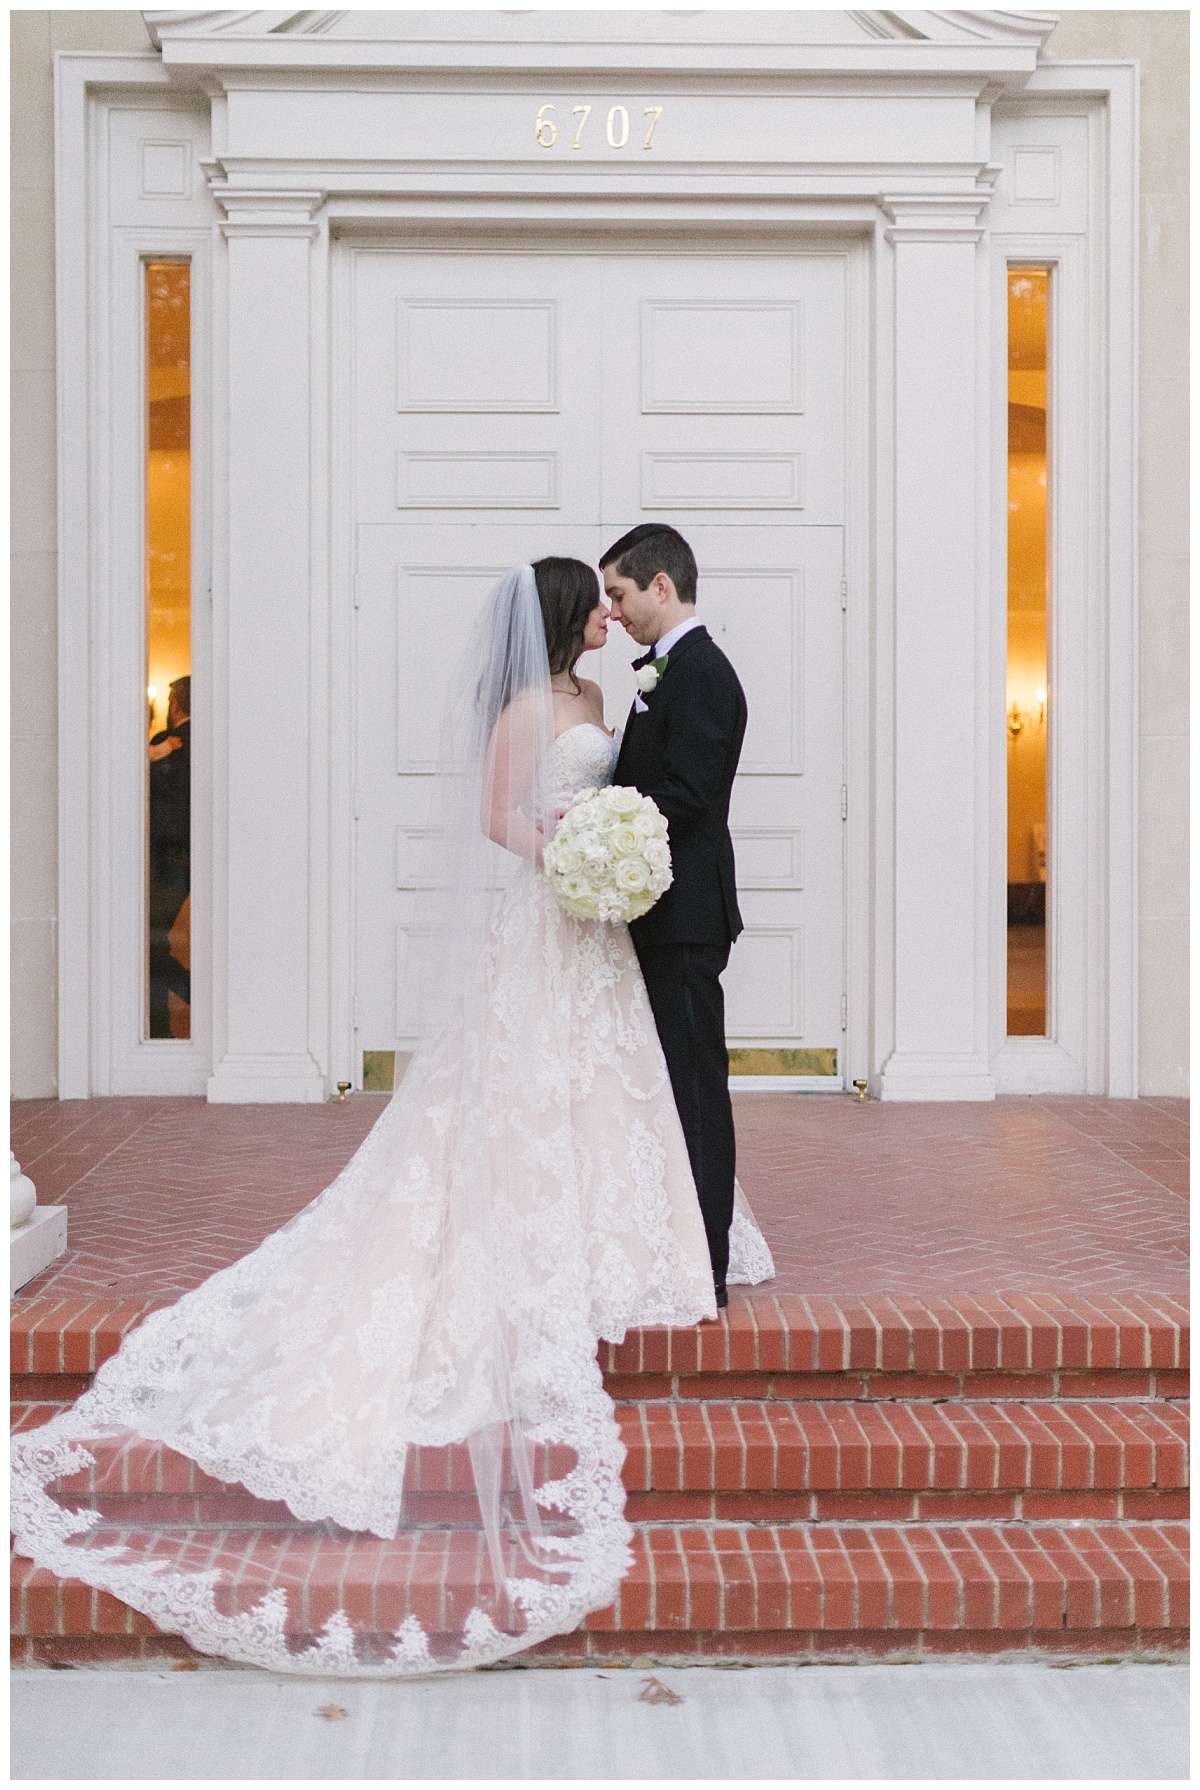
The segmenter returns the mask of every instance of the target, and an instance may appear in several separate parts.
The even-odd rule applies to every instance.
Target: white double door
[[[729,1045],[838,1049],[841,1069],[843,994],[843,539],[845,439],[845,259],[839,255],[420,253],[348,250],[355,584],[356,745],[355,1056],[412,1042],[411,968],[429,927],[421,832],[447,674],[493,581],[508,566],[556,553],[595,564],[601,551],[634,524],[661,518],[686,534],[700,563],[699,615],[739,671],[750,715],[731,811],[744,930],[725,977]],[[608,722],[623,724],[634,692],[629,662],[639,649],[614,627],[607,648],[580,665],[603,685]]]

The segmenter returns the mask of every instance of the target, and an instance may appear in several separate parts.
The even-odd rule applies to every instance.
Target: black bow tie
[[[632,668],[635,672],[641,669],[653,661],[656,655],[653,648],[641,657],[632,661]]]

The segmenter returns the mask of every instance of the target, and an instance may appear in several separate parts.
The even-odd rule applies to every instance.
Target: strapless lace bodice
[[[592,723],[583,723],[572,727],[557,737],[554,743],[554,757],[556,792],[563,805],[582,789],[603,787],[611,782],[620,746],[620,737],[612,737],[601,727]]]

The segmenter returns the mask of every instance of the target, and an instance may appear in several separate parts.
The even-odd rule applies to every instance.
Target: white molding
[[[754,1093],[843,1095],[847,1089],[841,1073],[830,1076],[811,1076],[729,1075],[728,1081],[730,1095]]]
[[[884,474],[894,488],[892,571],[877,584],[877,611],[890,613],[891,652],[876,658],[881,683],[893,684],[888,725],[878,721],[879,775],[890,799],[892,894],[888,953],[876,956],[876,975],[891,979],[890,1039],[876,1085],[881,1099],[993,1099],[996,1087],[988,1064],[987,954],[988,820],[988,583],[989,503],[985,467],[990,439],[985,372],[991,313],[978,217],[987,195],[969,200],[884,200],[890,256],[892,359],[890,454]]]
[[[1086,235],[1069,238],[1025,229],[996,237],[994,255],[1053,261],[1078,290],[1070,324],[1087,330],[1074,396],[1058,387],[1059,421],[1074,432],[1069,448],[1085,465],[1087,516],[1075,525],[1082,533],[1070,579],[1059,577],[1058,606],[1051,628],[1071,627],[1076,662],[1086,683],[1087,714],[1076,717],[1067,749],[1085,755],[1073,778],[1072,802],[1063,819],[1074,907],[1060,911],[1059,924],[1085,930],[1082,986],[1053,988],[1050,1024],[1055,1033],[1069,1020],[1072,1038],[1004,1038],[1002,911],[991,924],[998,969],[994,981],[993,1069],[1002,1092],[1083,1092],[1130,1099],[1138,1093],[1138,603],[1137,572],[1138,86],[1136,64],[1049,64],[1039,69],[1019,106],[1006,103],[1005,111],[1021,115],[1070,115],[1088,117],[1090,206]],[[996,638],[1001,638],[1004,585],[1002,544],[996,541]],[[992,833],[997,853],[1003,848],[1003,776],[997,781]],[[1054,519],[1053,548],[1061,556],[1064,545],[1062,516]],[[1055,865],[1050,868],[1052,919],[1055,905]]]
[[[138,1010],[143,973],[139,965],[132,993],[128,970],[142,921],[144,894],[118,888],[130,865],[115,848],[114,831],[142,799],[142,755],[126,764],[113,729],[113,699],[130,667],[113,645],[120,626],[110,593],[122,583],[112,556],[128,552],[128,526],[141,538],[143,470],[137,471],[137,499],[124,502],[125,539],[114,511],[121,475],[111,431],[114,401],[111,354],[121,328],[112,315],[109,255],[183,252],[206,264],[209,235],[170,218],[171,201],[157,201],[167,222],[131,229],[110,223],[107,143],[97,106],[145,106],[167,116],[200,116],[203,104],[176,89],[155,55],[56,53],[55,60],[57,441],[58,445],[59,1098],[120,1092],[191,1093],[202,1092],[208,1049],[204,1000],[194,1003],[191,1041],[144,1040]],[[205,680],[206,615],[196,609],[208,552],[203,347],[193,413],[193,669]],[[201,871],[193,900],[196,981],[203,986],[208,890]],[[193,783],[193,832],[202,866],[208,797],[201,750]],[[205,280],[199,281],[199,344],[206,338]],[[130,375],[141,384],[140,361],[136,360]]]
[[[276,1103],[321,1103],[327,1098],[325,1078],[318,1063],[306,1054],[275,1054],[231,1053],[222,1060],[208,1079],[206,1093],[210,1103],[233,1104]]]
[[[107,349],[96,358],[94,437],[106,468],[100,506],[107,550],[94,561],[92,759],[101,790],[92,815],[93,884],[99,891],[93,988],[95,1027],[92,1092],[114,1094],[200,1094],[205,1086],[210,1055],[210,740],[211,634],[206,596],[211,500],[209,443],[211,231],[177,226],[111,229],[108,295],[96,297]],[[189,1040],[146,1039],[143,1034],[145,979],[145,731],[138,696],[144,683],[145,615],[145,312],[141,270],[147,258],[185,254],[191,261],[192,385],[191,424],[191,626],[193,691],[191,807],[192,845],[192,971],[195,987]]]
[[[992,1101],[996,1094],[995,1081],[985,1064],[971,1053],[895,1052],[884,1064],[878,1083],[878,1097],[884,1102]]]
[[[315,239],[321,232],[315,219],[328,197],[324,191],[234,188],[220,174],[221,163],[209,157],[204,165],[209,175],[209,189],[224,215],[220,223],[221,235],[228,239],[240,236]]]
[[[318,13],[154,11],[142,13],[151,38],[168,66],[225,78],[242,73],[275,74],[414,71],[441,73],[553,70],[567,62],[575,70],[660,73],[722,70],[745,78],[830,74],[986,75],[997,88],[1025,81],[1058,15],[1041,13],[968,12],[846,13],[863,35],[845,42],[825,32],[826,15],[797,8],[775,12],[714,11],[675,18],[668,12],[553,11],[499,16],[485,11],[452,13],[416,10],[382,15],[351,11]]]
[[[1107,829],[1089,858],[1089,974],[1085,1052],[1089,1090],[1136,1093],[1136,77],[1127,65],[1033,65],[1048,26],[1043,15],[872,13],[861,46],[807,44],[793,15],[457,14],[465,35],[448,39],[443,14],[399,14],[394,41],[254,28],[253,14],[158,14],[165,55],[56,57],[59,426],[60,780],[60,1092],[66,1097],[110,1090],[114,1071],[105,981],[113,895],[103,875],[109,769],[96,748],[101,674],[88,630],[105,630],[108,469],[96,435],[94,373],[110,223],[94,177],[104,146],[90,124],[89,94],[171,110],[211,102],[214,140],[207,167],[214,206],[212,371],[214,711],[209,721],[216,803],[228,785],[228,538],[221,484],[228,461],[227,256],[245,237],[304,240],[310,309],[307,635],[309,714],[308,1038],[275,1053],[241,1049],[214,1003],[211,1098],[317,1099],[327,1079],[354,1079],[351,803],[353,741],[338,697],[354,687],[350,630],[354,539],[338,493],[347,490],[348,371],[330,354],[353,257],[331,251],[331,238],[451,245],[610,238],[686,253],[712,241],[770,253],[784,243],[837,241],[851,255],[850,414],[847,449],[846,778],[846,1073],[895,1098],[987,1098],[993,1072],[1001,1087],[1059,1087],[1076,1072],[1074,1048],[1010,1039],[989,1062],[995,1019],[995,775],[980,751],[973,1025],[993,1024],[977,1051],[896,1050],[892,622],[883,594],[895,584],[892,270],[897,253],[970,253],[989,226],[990,165],[981,158],[894,164],[778,160],[574,168],[532,162],[244,157],[229,150],[228,116],[260,89],[281,96],[345,84],[337,70],[356,65],[365,91],[539,92],[566,65],[627,85],[640,68],[663,90],[699,97],[908,92],[935,102],[968,96],[1020,110],[1092,103],[1106,193],[1087,230],[1109,338],[1102,411],[1108,449],[1096,495],[1097,539],[1089,564],[1108,582],[1101,656],[1108,707],[1091,722],[1098,729]],[[214,991],[228,975],[229,861],[217,812],[212,847],[211,974]],[[977,399],[981,479],[990,404]],[[989,275],[982,270],[976,327],[986,326]],[[975,671],[986,687],[989,670],[985,630]],[[990,726],[981,688],[977,728]]]
[[[965,241],[979,242],[987,231],[982,216],[988,206],[989,192],[981,191],[971,194],[942,194],[880,195],[879,204],[889,222],[884,234],[890,243],[926,243],[941,244]]]

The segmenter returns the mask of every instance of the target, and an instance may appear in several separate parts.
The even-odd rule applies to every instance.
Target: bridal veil
[[[624,1451],[597,1364],[571,1132],[569,1047],[552,963],[545,995],[520,968],[540,876],[520,870],[553,806],[553,718],[544,632],[533,569],[522,566],[496,584],[450,688],[429,836],[441,866],[430,878],[422,1041],[386,1110],[348,1167],[316,1201],[247,1256],[144,1321],[71,1409],[16,1439],[12,1517],[18,1550],[59,1574],[111,1592],[202,1651],[291,1672],[384,1675],[486,1663],[575,1626],[585,1613],[611,1601],[630,1560],[620,1475]]]

